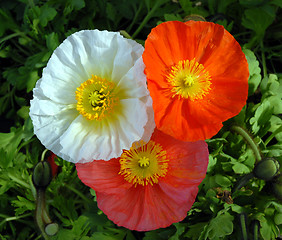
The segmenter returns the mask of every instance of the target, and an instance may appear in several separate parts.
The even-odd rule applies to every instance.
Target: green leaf
[[[204,228],[208,226],[208,222],[199,222],[201,223],[197,223],[190,226],[188,230],[185,234],[184,237],[188,237],[186,238],[193,240],[198,240],[204,229]]]
[[[282,132],[281,130],[277,130],[282,126],[282,119],[277,116],[273,115],[272,114],[270,121],[270,127],[269,131],[272,132],[273,136],[271,137],[274,137],[278,140],[276,141],[282,142]]]
[[[273,111],[273,107],[268,100],[266,100],[262,102],[256,110],[255,113],[254,117],[251,118],[250,121],[252,128],[253,133],[256,134],[260,131],[263,131],[262,137],[270,127],[270,123],[269,121],[272,115]]]
[[[209,160],[208,165],[207,172],[211,172],[213,168],[216,164],[217,162],[217,158],[212,156],[213,155],[209,155]]]
[[[29,106],[24,106],[20,108],[17,112],[18,116],[19,116],[24,119],[27,119],[29,116]]]
[[[263,95],[262,100],[265,101],[265,100],[269,101],[270,105],[273,106],[273,114],[277,114],[278,115],[282,113],[282,100],[281,102],[282,96],[282,79],[278,79],[276,75],[272,74],[268,75],[270,76],[264,78],[261,84],[261,88]]]
[[[237,0],[212,0],[208,1],[210,11],[214,14],[216,13],[220,13],[225,14],[228,6],[236,1]]]
[[[243,19],[242,20],[242,25],[247,28],[252,30],[257,34],[258,38],[260,38],[264,35],[267,28],[271,25],[275,18],[275,9],[273,6],[267,5],[262,6],[264,7],[253,8],[245,10]]]
[[[215,174],[215,182],[222,187],[227,187],[231,186],[232,183],[231,182],[227,177],[217,174],[216,176]]]
[[[281,97],[282,95],[278,96],[280,95],[274,95],[276,96],[271,96],[267,98],[267,101],[269,101],[270,105],[273,106],[273,114],[280,115],[278,114],[282,114],[282,103],[281,99],[282,101]]]
[[[32,122],[30,117],[29,117],[25,120],[23,128],[23,137],[24,141],[27,141],[34,135],[33,126]]]
[[[85,235],[90,231],[89,222],[87,221],[89,221],[88,217],[82,215],[80,216],[79,216],[77,220],[74,222],[72,231],[74,235],[80,236]]]
[[[27,211],[30,211],[35,210],[35,202],[30,201],[23,197],[19,196],[18,195],[18,200],[14,200],[12,201],[12,205],[16,208],[15,211],[16,215],[19,215]]]
[[[243,49],[243,51],[246,56],[247,62],[248,60],[249,70],[249,81],[248,79],[249,87],[248,94],[249,96],[253,94],[255,92],[261,81],[261,73],[260,75],[261,70],[259,66],[259,62],[257,61],[256,57],[252,51],[248,49]]]
[[[282,1],[280,0],[271,0],[270,3],[271,4],[278,6],[281,8],[282,8]]]
[[[68,2],[75,10],[79,10],[85,7],[85,1],[83,0],[68,0]]]
[[[192,2],[189,0],[179,0],[179,5],[180,3],[181,7],[185,12],[185,14],[191,14],[193,8],[192,6]]]
[[[71,230],[63,229],[61,229],[57,234],[56,236],[55,234],[55,239],[60,240],[74,240],[78,239],[77,236],[74,235]]]
[[[182,21],[182,17],[178,14],[164,14],[164,17],[165,21]]]
[[[48,50],[53,51],[58,47],[60,43],[59,44],[58,34],[54,32],[52,33],[47,35],[46,38],[46,43]]]
[[[244,212],[246,210],[244,208],[239,205],[235,204],[231,204],[230,206],[231,206],[232,211],[238,213],[239,214]]]
[[[282,213],[279,213],[275,215],[274,220],[275,224],[279,225],[282,224]]]
[[[122,238],[117,237],[119,236],[110,235],[107,233],[100,232],[96,232],[92,235],[93,239],[98,240],[122,240]]]
[[[42,27],[46,27],[49,21],[53,20],[57,13],[56,9],[48,6],[46,3],[45,5],[43,5],[40,9],[40,11],[39,20]]]
[[[9,143],[14,137],[15,136],[15,132],[11,132],[9,133],[0,133],[0,148],[2,148],[6,147]]]
[[[14,86],[16,86],[17,90],[22,90],[26,88],[28,93],[29,92],[34,88],[36,82],[39,78],[37,70],[32,70],[27,67],[21,67],[17,69],[12,69],[4,71],[3,75],[8,81],[8,82]]]
[[[0,167],[4,169],[5,169],[12,166],[13,165],[12,161],[12,157],[10,155],[12,154],[8,155],[8,153],[2,148],[0,148],[0,157],[1,155],[0,163]],[[4,182],[3,184],[5,184]],[[1,196],[1,192],[0,194]]]
[[[70,14],[74,10],[79,10],[85,7],[85,1],[83,0],[68,0],[63,4],[65,5],[64,12],[63,12],[65,16]]]
[[[235,163],[234,164],[232,167],[232,168],[236,174],[246,174],[251,172],[251,171],[246,165],[239,162]]]
[[[223,213],[220,213],[219,211],[219,213],[216,217],[211,220],[206,231],[207,231],[205,240],[208,236],[209,239],[216,239],[224,237],[231,234],[233,231],[233,221],[234,217],[227,212]]]
[[[261,234],[263,239],[275,239],[277,238],[279,233],[278,230],[277,226],[274,225],[274,224],[270,219],[266,218],[265,217],[264,221],[260,221],[260,227],[261,225],[260,232]]]
[[[77,218],[78,216],[77,211],[76,213],[75,203],[74,199],[70,198],[66,198],[62,195],[57,195],[54,197],[54,201],[51,204],[59,210],[60,210],[61,214],[69,219],[73,221],[73,220]]]
[[[14,20],[16,19],[11,15],[12,14],[8,11],[3,11],[5,10],[0,8],[0,22],[3,24],[0,24],[0,37],[4,34],[7,29],[10,29],[14,31],[17,29],[18,29],[18,27]],[[1,43],[1,38],[0,41]]]
[[[170,240],[179,240],[181,235],[184,233],[186,224],[180,223],[174,223],[173,225],[175,226],[176,230],[175,234],[168,239]]]

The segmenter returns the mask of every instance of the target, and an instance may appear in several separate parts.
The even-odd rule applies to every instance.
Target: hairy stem
[[[251,148],[255,156],[257,161],[260,161],[262,158],[259,148],[252,138],[248,132],[241,127],[237,126],[233,126],[232,125],[231,130],[241,135],[245,140]]]

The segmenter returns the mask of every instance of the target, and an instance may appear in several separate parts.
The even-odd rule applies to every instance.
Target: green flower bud
[[[42,162],[38,162],[36,166],[34,167],[33,176],[33,178],[32,176],[34,186],[38,188],[44,188],[48,186],[52,179],[52,173],[51,168],[49,163],[45,161],[40,161]]]
[[[256,178],[262,179],[266,181],[268,181],[272,179],[278,174],[280,166],[279,165],[278,161],[273,158],[266,158],[262,160],[255,166],[253,172]]]

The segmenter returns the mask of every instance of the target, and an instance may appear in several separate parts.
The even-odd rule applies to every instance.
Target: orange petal
[[[222,126],[222,122],[238,114],[242,108],[246,103],[247,98],[249,73],[247,60],[238,43],[222,26],[213,23],[205,22],[197,22],[191,21],[184,23],[173,21],[160,24],[152,30],[145,43],[145,50],[143,54],[143,59],[146,67],[145,72],[147,76],[148,86],[153,102],[156,126],[161,130],[170,135],[181,140],[188,141],[195,141],[210,138],[216,134]],[[166,79],[166,75],[170,67],[176,65],[181,60],[191,60],[193,59],[203,65],[211,77],[211,90],[201,99],[192,100],[178,96],[174,96],[172,92],[172,86]]]

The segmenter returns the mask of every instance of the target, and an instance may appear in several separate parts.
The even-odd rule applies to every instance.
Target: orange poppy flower
[[[97,201],[98,206],[114,223],[132,230],[143,231],[147,231],[165,227],[184,219],[195,200],[198,190],[198,186],[204,178],[206,173],[208,162],[208,150],[207,145],[204,141],[190,142],[184,142],[173,138],[165,134],[156,129],[149,142],[144,145],[137,143],[133,144],[130,150],[124,151],[120,158],[114,158],[108,161],[95,161],[88,163],[76,163],[77,174],[81,181],[96,191]]]
[[[143,54],[143,60],[146,66],[145,71],[147,78],[148,86],[153,102],[153,107],[155,114],[155,120],[157,128],[167,134],[184,141],[194,141],[208,139],[215,135],[222,128],[222,122],[238,114],[246,103],[248,92],[248,79],[249,75],[248,64],[239,44],[229,32],[228,32],[220,25],[208,22],[200,22],[190,21],[185,23],[176,21],[162,23],[153,29],[145,42],[145,50]]]

